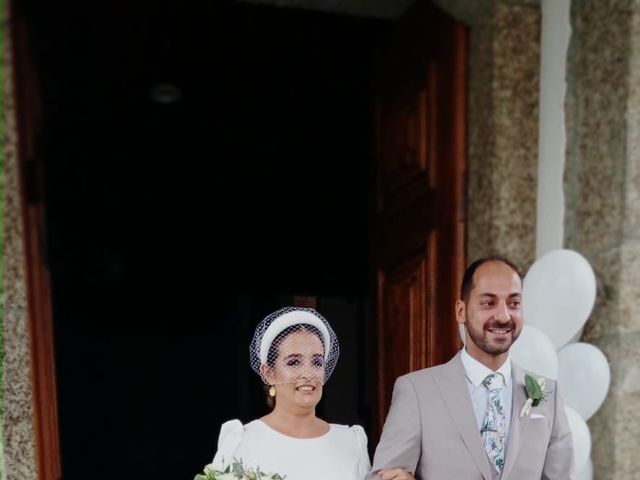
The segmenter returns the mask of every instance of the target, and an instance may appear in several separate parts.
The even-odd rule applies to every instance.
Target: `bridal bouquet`
[[[195,476],[194,480],[285,480],[286,476],[282,476],[276,473],[265,473],[260,470],[260,468],[250,469],[245,469],[241,460],[233,459],[235,460],[222,471],[214,469],[212,465],[206,465],[204,468],[204,472]]]

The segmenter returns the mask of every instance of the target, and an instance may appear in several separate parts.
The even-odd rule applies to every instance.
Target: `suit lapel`
[[[468,388],[466,384],[464,368],[460,359],[460,352],[451,360],[445,364],[439,375],[434,376],[442,397],[459,432],[476,465],[486,480],[492,480],[491,470],[486,453],[482,444],[469,394]]]
[[[506,480],[511,470],[514,466],[522,443],[522,440],[530,419],[530,415],[526,415],[520,418],[519,413],[527,398],[524,379],[524,371],[512,364],[513,394],[511,425],[510,430],[505,462],[505,466],[503,470],[502,480]]]

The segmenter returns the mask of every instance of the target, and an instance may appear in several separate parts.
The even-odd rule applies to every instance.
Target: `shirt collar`
[[[472,357],[467,351],[466,347],[462,349],[461,356],[461,360],[466,373],[467,378],[476,388],[480,386],[487,375],[494,373],[492,370]],[[502,374],[504,378],[505,386],[509,385],[511,381],[511,368],[510,351],[507,358],[507,359],[496,372]]]

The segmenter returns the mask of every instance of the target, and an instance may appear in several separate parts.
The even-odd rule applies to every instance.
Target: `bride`
[[[221,471],[237,459],[246,467],[279,474],[289,480],[363,480],[371,467],[367,451],[367,437],[362,427],[330,424],[316,416],[315,409],[322,396],[323,387],[335,367],[339,354],[338,340],[327,321],[314,309],[289,307],[277,311],[266,317],[257,327],[250,348],[251,366],[262,378],[272,412],[243,426],[237,419],[222,424],[217,449],[212,467]]]

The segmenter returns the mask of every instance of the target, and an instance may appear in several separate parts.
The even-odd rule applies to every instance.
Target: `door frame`
[[[45,217],[43,193],[41,178],[42,158],[40,154],[39,138],[41,131],[40,86],[35,67],[31,60],[27,24],[16,1],[10,0],[7,4],[6,47],[12,60],[10,67],[12,72],[5,81],[12,82],[10,89],[14,94],[17,133],[16,142],[20,210],[23,236],[24,262],[28,332],[31,373],[33,426],[37,479],[42,480],[60,480],[62,473],[61,468],[54,343],[50,277],[45,251]]]

